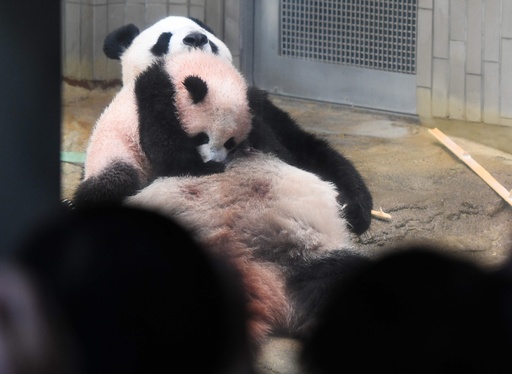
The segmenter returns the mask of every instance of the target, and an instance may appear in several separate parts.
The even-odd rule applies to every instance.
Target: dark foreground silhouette
[[[159,215],[131,208],[104,207],[88,210],[63,213],[32,234],[1,274],[4,281],[16,286],[17,291],[0,293],[0,307],[3,323],[0,328],[0,367],[1,373],[146,373],[167,372],[176,367],[186,367],[186,371],[201,373],[249,373],[245,329],[244,304],[235,274],[222,263],[207,256],[191,239],[186,231]]]
[[[305,345],[302,356],[304,365],[314,374],[345,373],[512,373],[512,361],[510,357],[512,350],[512,299],[510,280],[504,270],[493,272],[484,270],[471,263],[441,253],[436,246],[414,245],[385,255],[357,273],[352,280],[337,288],[320,318],[320,324],[309,341]]]

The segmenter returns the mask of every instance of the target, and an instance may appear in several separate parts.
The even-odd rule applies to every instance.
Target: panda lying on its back
[[[345,205],[345,214],[349,228],[354,234],[361,234],[369,228],[371,220],[372,197],[363,179],[351,162],[329,145],[326,141],[306,132],[285,112],[275,106],[268,98],[266,92],[253,87],[248,90],[247,98],[253,116],[252,127],[247,139],[249,146],[266,153],[272,153],[284,161],[301,169],[314,173],[324,180],[334,183],[339,191],[339,202]],[[211,53],[223,60],[230,60],[231,56],[226,46],[212,34],[207,26],[185,17],[167,17],[140,33],[134,26],[126,26],[111,33],[106,39],[105,48],[109,57],[121,59],[124,86],[131,84],[142,71],[164,55],[172,55],[177,52],[198,49]],[[74,199],[77,206],[109,201],[117,201],[134,193],[137,187],[133,182],[136,174],[131,168],[125,168],[134,160],[145,159],[139,148],[135,147],[125,157],[126,163],[116,170],[104,170],[96,175],[94,183],[87,180],[87,172],[83,183],[90,186],[80,186]],[[87,152],[90,159],[108,156],[108,149],[101,156],[96,154],[92,142]],[[199,43],[192,43],[188,36],[192,34],[203,41]],[[135,163],[135,169],[140,169],[140,164]],[[110,134],[113,141],[117,134]]]
[[[365,257],[351,249],[350,235],[344,215],[349,200],[330,182],[323,180],[316,175],[288,164],[273,154],[249,147],[245,141],[251,128],[251,117],[245,83],[233,66],[205,51],[197,50],[163,56],[141,73],[134,82],[126,84],[99,119],[89,147],[86,179],[76,192],[92,195],[100,190],[104,181],[112,182],[125,171],[132,171],[136,177],[131,181],[143,188],[140,192],[134,189],[129,192],[128,204],[160,211],[192,231],[195,239],[208,251],[227,260],[241,274],[250,312],[249,325],[255,347],[270,333],[283,330],[294,335],[305,335],[315,323],[315,315],[333,284],[366,261]],[[221,174],[209,168],[210,162],[223,169]],[[131,158],[136,154],[142,158]]]
[[[127,205],[154,210],[168,216],[190,230],[197,241],[210,252],[227,260],[241,275],[248,300],[249,320],[249,331],[255,351],[269,334],[281,332],[300,338],[307,337],[316,324],[316,316],[334,284],[343,280],[369,261],[365,255],[353,249],[343,214],[343,208],[338,205],[336,188],[331,183],[323,181],[315,175],[289,165],[272,155],[250,150],[237,149],[229,158],[225,172],[201,177],[184,176],[158,179],[134,196],[127,199]]]

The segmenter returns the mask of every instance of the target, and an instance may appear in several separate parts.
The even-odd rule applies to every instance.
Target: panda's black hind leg
[[[127,197],[133,194],[142,187],[138,172],[133,166],[121,161],[114,162],[101,173],[99,175],[91,177],[81,182],[75,191],[72,202],[74,207],[79,208],[102,205],[119,204]]]
[[[370,257],[362,253],[351,250],[335,250],[327,253],[323,256],[309,259],[294,267],[287,276],[287,290],[292,304],[293,314],[290,319],[288,333],[297,338],[306,338],[317,325],[318,317],[334,291],[341,283],[349,281],[354,274],[371,263]]]

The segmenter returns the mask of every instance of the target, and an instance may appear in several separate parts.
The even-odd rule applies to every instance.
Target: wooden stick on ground
[[[427,130],[434,136],[463,162],[468,166],[478,175],[507,202],[512,206],[512,190],[509,192],[493,177],[480,165],[473,159],[470,154],[460,147],[447,136],[436,128]]]
[[[372,216],[373,216],[380,219],[387,220],[391,220],[392,216],[389,214],[384,212],[381,207],[380,211],[374,210],[371,211]]]

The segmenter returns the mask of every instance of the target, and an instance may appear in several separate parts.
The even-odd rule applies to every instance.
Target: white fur
[[[150,50],[156,43],[161,34],[165,32],[169,32],[173,33],[170,42],[168,55],[183,51],[193,50],[193,48],[184,44],[182,40],[192,32],[200,32],[206,35],[218,48],[218,56],[228,62],[232,63],[232,56],[228,48],[222,41],[212,34],[201,27],[189,18],[177,16],[169,16],[157,22],[140,33],[133,41],[121,57],[123,83],[126,84],[134,80],[137,76],[154,62],[157,58]],[[208,52],[212,52],[208,42],[202,49]]]
[[[114,98],[98,119],[93,129],[86,152],[86,158],[84,166],[84,179],[87,179],[100,173],[110,164],[114,161],[122,161],[135,167],[139,172],[141,178],[146,180],[148,173],[148,166],[147,161],[140,147],[138,127],[138,119],[134,89],[134,81],[123,87]]]
[[[228,154],[228,150],[222,146],[220,148],[216,147],[212,147],[210,143],[209,143],[198,146],[197,149],[202,159],[205,163],[210,161],[221,162],[225,160]]]
[[[175,177],[158,179],[134,196],[127,199],[127,204],[152,209],[169,216],[195,232],[200,242],[207,243],[215,236],[224,231],[231,233],[238,242],[251,249],[269,251],[286,249],[288,253],[296,252],[298,256],[310,256],[330,250],[351,248],[351,240],[342,211],[336,199],[338,193],[333,184],[321,180],[315,175],[289,165],[270,155],[260,154],[253,154],[235,160],[230,164],[225,172],[202,177]]]

